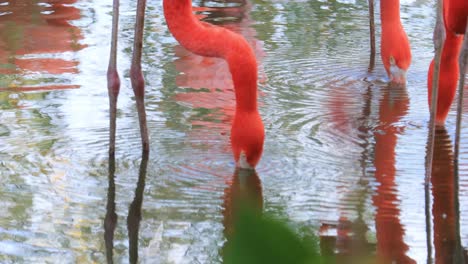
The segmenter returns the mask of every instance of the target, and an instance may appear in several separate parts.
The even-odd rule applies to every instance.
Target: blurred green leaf
[[[318,245],[316,237],[306,239],[299,236],[290,229],[287,224],[272,218],[265,215],[261,215],[248,207],[243,206],[240,211],[235,224],[235,230],[224,247],[224,263],[229,264],[235,264],[240,263],[244,264],[273,263],[327,263],[325,258],[321,257],[318,249]]]

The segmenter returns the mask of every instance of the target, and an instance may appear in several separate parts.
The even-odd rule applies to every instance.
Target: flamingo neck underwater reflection
[[[381,35],[381,57],[386,71],[391,81],[391,82],[403,84],[406,82],[406,73],[411,63],[411,53],[409,41],[406,33],[402,25],[400,17],[400,4],[399,0],[380,0],[380,11],[382,32]]]
[[[178,42],[186,49],[198,55],[223,58],[227,61],[234,85],[236,102],[235,114],[231,128],[231,144],[233,153],[237,166],[243,168],[254,168],[258,163],[261,157],[263,151],[264,135],[264,126],[257,107],[257,63],[253,50],[245,39],[240,35],[224,28],[212,25],[208,23],[199,21],[192,12],[192,5],[191,0],[163,0],[164,13],[169,30]]]

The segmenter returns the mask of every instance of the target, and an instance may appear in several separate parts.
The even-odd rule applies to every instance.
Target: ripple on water
[[[268,1],[245,4],[209,1],[210,8],[197,9],[200,17],[244,34],[253,47],[260,63],[260,106],[267,134],[264,154],[257,170],[263,192],[264,210],[280,214],[284,213],[294,222],[304,223],[314,229],[336,226],[337,234],[342,225],[365,223],[369,242],[382,241],[377,213],[387,218],[399,236],[392,240],[410,246],[408,254],[420,262],[424,262],[425,244],[424,194],[423,185],[427,116],[426,74],[432,51],[431,35],[434,16],[431,2],[407,1],[402,4],[402,18],[413,47],[413,63],[409,71],[407,90],[392,92],[387,87],[385,73],[378,57],[375,71],[367,73],[368,51],[367,7],[364,2],[342,1]],[[11,87],[7,92],[0,92],[0,174],[7,176],[2,184],[0,232],[3,238],[0,260],[38,262],[64,260],[83,262],[105,262],[103,220],[106,213],[106,193],[111,180],[115,181],[115,200],[117,219],[114,246],[115,261],[126,262],[129,248],[126,220],[135,193],[141,154],[141,143],[136,110],[128,72],[134,23],[135,2],[122,1],[119,65],[123,82],[119,102],[115,177],[109,179],[107,153],[108,129],[107,94],[105,79],[106,61],[101,54],[108,54],[108,33],[110,29],[110,3],[81,1],[63,10],[75,11],[79,8],[81,19],[70,19],[56,28],[54,23],[43,23],[56,35],[74,33],[78,42],[77,50],[66,49],[41,55],[20,54],[18,66],[8,63],[6,69],[18,71],[0,77],[0,86]],[[160,1],[150,0],[149,5],[143,69],[147,83],[147,110],[151,144],[139,236],[141,260],[196,263],[221,262],[219,251],[225,240],[223,232],[225,201],[233,182],[234,164],[229,144],[229,128],[233,113],[232,83],[225,62],[195,56],[180,48],[165,27]],[[466,235],[466,210],[462,210],[468,191],[466,159],[468,155],[466,132],[462,136],[460,177],[461,233]],[[14,88],[18,86],[37,88],[79,86],[77,90],[26,92]],[[447,123],[448,134],[453,136],[454,118],[452,110]],[[463,235],[463,241],[468,244],[468,237]]]

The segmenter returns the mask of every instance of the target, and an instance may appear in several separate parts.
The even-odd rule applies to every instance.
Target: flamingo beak
[[[244,151],[241,151],[239,159],[237,163],[237,167],[244,169],[254,169],[254,167],[253,167],[248,163],[246,155]]]
[[[392,83],[401,84],[406,84],[407,71],[398,67],[396,64],[395,59],[392,57],[390,57],[390,79]]]

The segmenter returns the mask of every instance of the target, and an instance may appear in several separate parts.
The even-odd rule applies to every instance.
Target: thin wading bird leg
[[[435,51],[434,64],[432,86],[431,102],[430,109],[430,115],[428,137],[427,151],[426,158],[426,166],[425,185],[429,185],[429,180],[432,174],[432,166],[433,154],[435,131],[435,123],[436,119],[438,95],[440,64],[442,52],[442,48],[445,40],[445,28],[443,18],[443,13],[442,0],[438,0],[437,3],[436,19],[436,23],[433,36],[433,40]]]
[[[369,19],[370,39],[370,58],[369,62],[368,71],[370,72],[374,69],[375,63],[375,52],[376,54],[375,47],[375,33],[374,4],[374,0],[368,0],[369,12]]]
[[[430,198],[429,186],[430,184],[430,179],[432,175],[432,168],[435,138],[435,122],[437,110],[437,103],[439,79],[440,65],[443,44],[445,40],[445,28],[443,18],[443,0],[437,0],[436,20],[436,24],[434,29],[433,40],[435,51],[433,74],[430,113],[427,147],[425,162],[425,179],[424,183],[425,197],[426,235],[427,256],[428,260],[431,259],[432,254],[431,231],[431,221]]]
[[[457,113],[456,124],[455,141],[454,158],[455,166],[455,170],[458,171],[459,146],[460,140],[461,127],[461,123],[463,108],[463,95],[465,76],[467,69],[466,67],[468,63],[468,17],[467,19],[467,25],[465,31],[464,40],[461,49],[459,57],[459,76],[458,96]]]
[[[117,40],[118,32],[119,10],[119,0],[114,0],[113,3],[112,28],[110,57],[109,61],[107,73],[107,81],[109,102],[110,122],[109,147],[109,155],[114,155],[115,151],[116,122],[116,111],[117,101],[119,93],[120,87],[120,81],[119,76],[117,70]]]
[[[109,103],[110,121],[109,144],[109,180],[108,195],[107,212],[104,221],[104,228],[105,230],[104,235],[106,247],[106,255],[107,263],[113,263],[113,250],[114,232],[117,221],[117,216],[115,213],[115,186],[114,182],[115,164],[115,146],[116,124],[116,108],[120,87],[120,81],[116,66],[117,58],[117,42],[119,13],[119,0],[114,0],[113,3],[112,28],[110,57],[107,72],[107,80]]]
[[[143,153],[149,153],[149,139],[147,127],[145,105],[144,106],[145,83],[141,68],[141,64],[142,48],[143,40],[144,20],[145,16],[146,0],[138,0],[137,7],[135,28],[134,35],[134,43],[131,66],[130,73],[130,77],[133,90],[135,95],[137,108],[139,119],[140,130],[142,143]]]

